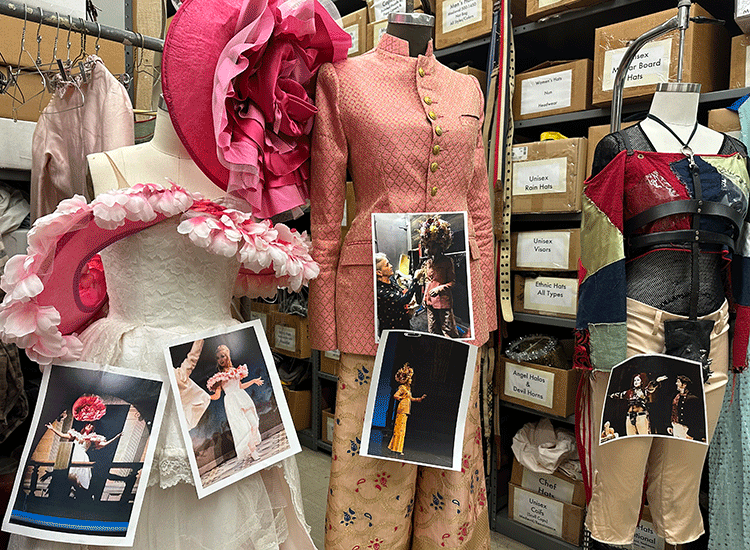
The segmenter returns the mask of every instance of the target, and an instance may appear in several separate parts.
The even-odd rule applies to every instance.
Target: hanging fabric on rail
[[[59,202],[76,194],[86,195],[86,155],[132,145],[134,141],[134,122],[132,106],[127,92],[123,86],[109,71],[98,57],[91,56],[88,61],[93,61],[93,67],[90,76],[86,82],[72,82],[57,90],[39,118],[32,140],[31,205],[32,221],[53,211]]]

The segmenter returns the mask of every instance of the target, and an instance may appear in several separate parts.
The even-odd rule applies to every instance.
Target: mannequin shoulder
[[[127,172],[126,168],[142,156],[146,144],[124,147],[107,152],[95,153],[87,155],[88,174],[92,184],[94,195],[120,188],[131,186],[125,176]]]

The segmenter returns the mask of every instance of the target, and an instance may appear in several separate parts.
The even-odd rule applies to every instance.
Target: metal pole
[[[687,28],[689,23],[689,10],[692,0],[680,0],[678,4],[678,15],[640,36],[631,43],[624,55],[618,68],[613,88],[613,99],[611,113],[610,132],[619,132],[622,109],[623,91],[628,69],[638,51],[647,43],[658,38],[663,35],[676,29],[680,29],[680,38],[678,62],[678,82],[681,82],[684,50],[684,32]]]
[[[150,50],[162,52],[164,41],[160,39],[143,35],[135,32],[89,22],[79,18],[72,19],[70,23],[67,16],[61,16],[56,13],[34,7],[30,7],[24,4],[9,0],[0,0],[0,14],[25,20],[29,22],[38,23],[63,29],[69,29],[75,32],[82,33],[131,46],[141,47]]]

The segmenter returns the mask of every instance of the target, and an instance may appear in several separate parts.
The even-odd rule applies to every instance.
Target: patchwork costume
[[[656,152],[639,124],[604,138],[596,149],[593,175],[584,186],[579,298],[576,332],[575,367],[593,371],[582,382],[583,401],[578,410],[580,451],[587,487],[591,492],[587,525],[596,541],[620,545],[630,544],[639,518],[644,477],[648,480],[647,498],[656,529],[671,545],[695,541],[704,531],[698,505],[699,483],[707,447],[672,438],[641,438],[617,441],[601,446],[592,443],[591,435],[602,433],[599,421],[611,367],[637,353],[665,353],[665,322],[688,319],[692,312],[710,325],[710,377],[705,384],[709,439],[716,424],[727,379],[729,302],[736,310],[732,368],[739,370],[745,367],[750,313],[750,255],[746,217],[750,192],[744,145],[726,135],[717,155],[698,155]]]

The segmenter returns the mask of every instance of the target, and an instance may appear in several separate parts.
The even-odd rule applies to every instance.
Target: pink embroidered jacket
[[[467,211],[473,307],[476,345],[482,345],[496,328],[494,272],[494,245],[485,154],[482,140],[483,94],[475,78],[457,73],[436,61],[431,42],[425,56],[409,57],[407,41],[385,34],[373,52],[322,67],[318,73],[316,103],[318,110],[313,131],[311,161],[311,232],[314,258],[320,265],[320,276],[310,284],[309,310],[311,346],[318,349],[375,356],[374,303],[371,213]],[[340,228],[344,208],[347,167],[351,175],[356,199],[356,214],[342,245]]]

